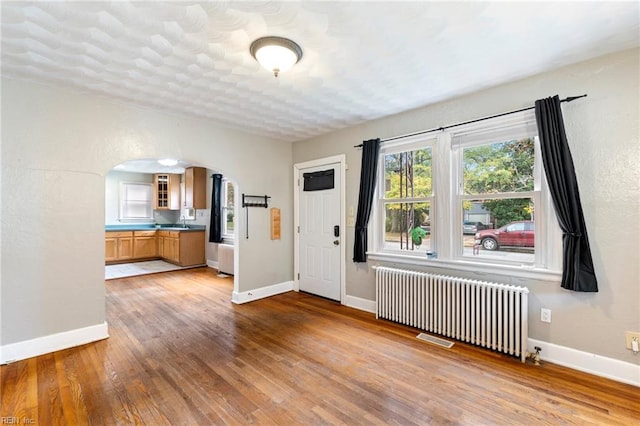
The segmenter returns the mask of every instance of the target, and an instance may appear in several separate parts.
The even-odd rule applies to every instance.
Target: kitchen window
[[[120,188],[119,219],[124,220],[138,221],[145,220],[153,220],[153,184],[149,183],[133,183],[121,182]]]
[[[380,153],[377,193],[372,222],[373,248],[369,253],[369,258],[402,263],[438,266],[492,273],[520,271],[522,276],[546,278],[559,276],[561,268],[561,233],[555,217],[542,168],[535,118],[532,111],[520,113],[435,132],[383,142]]]

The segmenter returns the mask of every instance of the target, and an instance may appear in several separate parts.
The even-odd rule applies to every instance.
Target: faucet
[[[183,214],[180,219],[182,220],[182,222],[183,228],[187,228],[186,222],[186,218]]]

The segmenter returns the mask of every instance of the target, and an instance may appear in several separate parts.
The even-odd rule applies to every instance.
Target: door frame
[[[293,174],[294,224],[293,228],[294,240],[294,271],[293,290],[299,292],[299,251],[300,247],[298,230],[300,225],[300,205],[299,192],[300,188],[299,175],[301,170],[308,168],[329,165],[339,163],[341,174],[340,181],[337,186],[340,191],[340,225],[341,233],[340,256],[340,303],[345,305],[345,299],[346,293],[345,289],[346,267],[345,263],[346,253],[346,213],[345,209],[346,203],[346,154],[342,154],[334,156],[293,164]]]

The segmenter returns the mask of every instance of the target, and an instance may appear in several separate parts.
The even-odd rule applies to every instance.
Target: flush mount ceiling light
[[[303,55],[302,50],[298,44],[286,38],[274,36],[268,36],[257,39],[250,45],[250,51],[253,57],[265,68],[273,73],[276,78],[280,72],[284,72],[288,70],[301,59]]]
[[[158,163],[164,166],[172,167],[173,166],[177,165],[178,161],[179,160],[171,159],[162,159],[158,160]]]

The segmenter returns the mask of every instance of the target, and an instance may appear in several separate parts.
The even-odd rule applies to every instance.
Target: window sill
[[[367,252],[367,258],[370,260],[403,265],[410,265],[433,268],[444,269],[451,271],[457,270],[475,273],[481,276],[489,274],[503,276],[510,278],[523,279],[530,279],[551,282],[561,282],[562,272],[536,268],[532,266],[524,265],[509,265],[483,262],[483,263],[460,260],[429,259],[397,254],[374,252]],[[452,272],[444,272],[448,274],[452,274]]]

